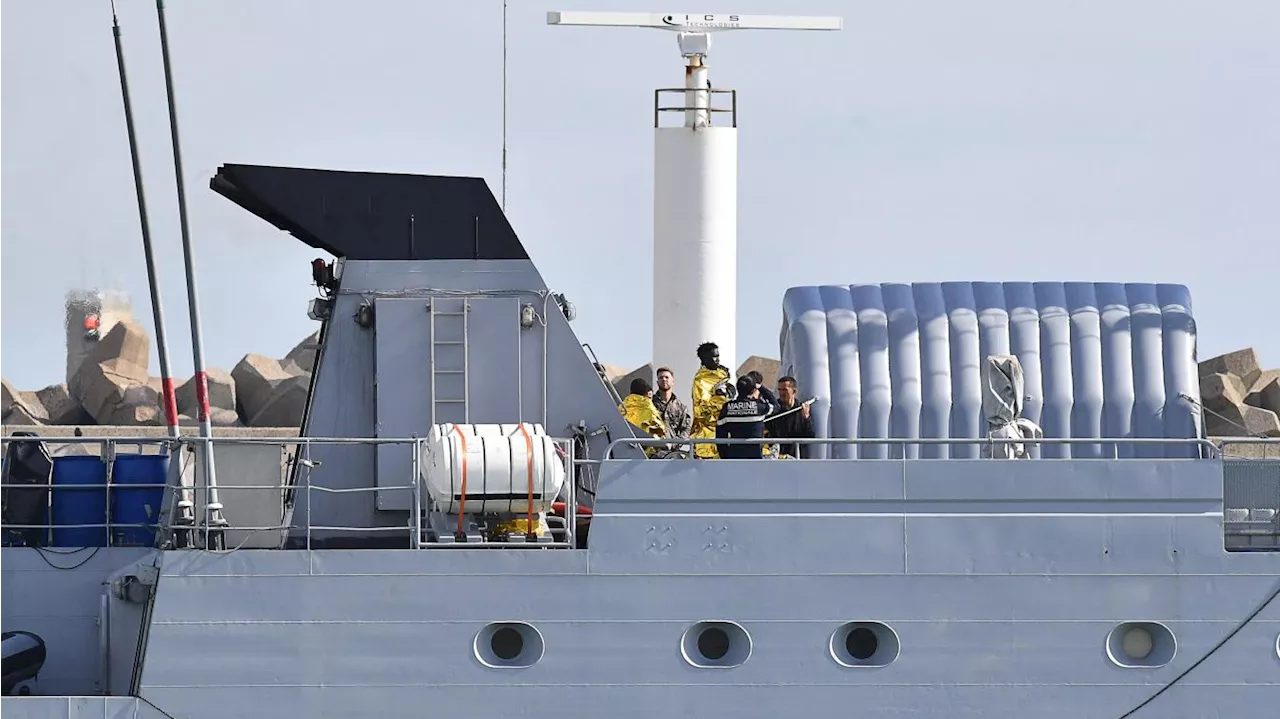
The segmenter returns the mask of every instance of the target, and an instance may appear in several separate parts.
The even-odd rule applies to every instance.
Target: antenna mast
[[[168,348],[160,287],[158,282],[134,121],[122,44],[121,31],[115,7],[112,1],[113,35],[138,208],[145,263],[149,285],[156,342],[161,373],[162,403],[168,436],[175,440],[180,437],[177,404]],[[161,510],[160,534],[166,537],[172,524],[183,528],[174,533],[175,547],[186,548],[190,539],[186,529],[194,523],[193,505],[186,492],[166,498]],[[174,518],[169,510],[175,501],[178,516]],[[181,458],[180,447],[174,446],[179,462]],[[177,493],[180,488],[180,483],[169,491]]]
[[[223,514],[223,507],[218,498],[210,413],[197,288],[192,247],[190,236],[175,98],[174,94],[165,11],[163,0],[157,0],[157,13],[174,163],[181,239],[183,248],[193,352],[194,376],[201,443],[198,454],[200,471],[207,494],[206,515],[205,549],[224,550],[224,532],[227,522]]]
[[[653,365],[671,367],[680,381],[691,382],[698,365],[695,353],[697,345],[709,341],[719,344],[722,364],[736,368],[737,204],[737,91],[712,87],[707,62],[711,44],[711,33],[735,30],[841,30],[843,21],[839,17],[760,16],[728,14],[668,14],[617,12],[548,12],[548,25],[649,28],[676,32],[680,53],[686,62],[684,87],[655,90],[653,345]],[[663,113],[676,113],[684,120],[680,126],[662,126]]]
[[[508,155],[507,138],[507,15],[508,5],[507,0],[503,0],[502,33],[502,166],[501,207],[505,215],[506,207]]]

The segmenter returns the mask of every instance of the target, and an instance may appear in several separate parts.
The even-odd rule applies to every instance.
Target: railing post
[[[421,491],[420,487],[421,465],[420,457],[421,439],[415,436],[412,440],[411,448],[413,453],[411,464],[411,492],[413,505],[410,512],[411,532],[410,546],[414,549],[420,549],[421,537]]]
[[[311,549],[311,534],[312,518],[310,458],[310,442],[308,438],[304,443],[305,452],[307,459],[307,465],[305,465],[305,481],[304,485],[305,493],[306,518],[305,539],[305,546],[308,553]]]
[[[113,546],[111,527],[111,510],[112,506],[111,499],[113,479],[113,473],[115,454],[115,443],[111,439],[101,443],[100,456],[105,465],[104,476],[104,493],[105,501],[104,528],[106,536],[106,546]]]
[[[568,468],[568,486],[566,508],[566,543],[569,549],[576,549],[576,526],[577,516],[576,511],[577,507],[576,500],[576,461],[572,438],[566,444],[566,456]]]

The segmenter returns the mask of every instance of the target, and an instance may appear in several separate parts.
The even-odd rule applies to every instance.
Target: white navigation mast
[[[654,243],[653,310],[654,329],[652,363],[674,369],[679,385],[686,388],[698,366],[695,350],[700,343],[710,341],[719,344],[722,364],[736,368],[737,180],[737,142],[736,91],[712,88],[707,65],[712,32],[735,30],[840,30],[843,22],[837,17],[825,17],[631,13],[625,12],[548,12],[548,25],[654,28],[678,32],[679,51],[686,60],[684,87],[655,90]],[[663,112],[681,114],[683,125],[662,127]]]

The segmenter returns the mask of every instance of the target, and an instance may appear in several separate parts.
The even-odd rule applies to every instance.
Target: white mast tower
[[[680,51],[686,62],[684,88],[655,90],[654,243],[653,310],[654,327],[652,363],[674,369],[679,386],[688,387],[698,366],[695,348],[708,340],[719,344],[722,364],[736,368],[737,174],[737,142],[736,91],[712,88],[706,62],[713,32],[733,30],[840,30],[843,22],[837,17],[821,17],[601,12],[548,12],[548,25],[654,28],[677,32]],[[679,112],[683,117],[683,125],[662,127],[663,112]],[[713,106],[712,96],[729,97],[729,108]],[[681,101],[663,101],[675,92]]]

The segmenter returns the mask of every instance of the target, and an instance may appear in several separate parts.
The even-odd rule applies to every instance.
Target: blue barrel
[[[76,455],[53,457],[51,516],[51,547],[98,547],[107,545],[107,510],[106,465],[99,456]],[[69,527],[66,525],[85,525],[89,524],[103,525],[96,527]]]
[[[154,546],[156,533],[167,475],[169,455],[119,454],[114,461],[112,473],[111,508],[111,537],[113,546]]]

